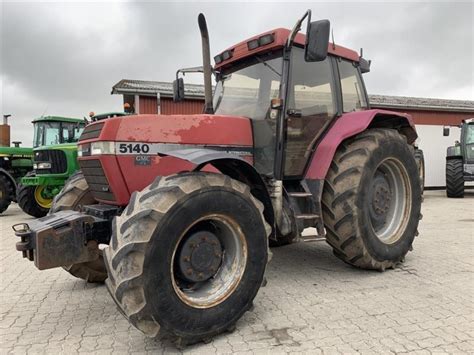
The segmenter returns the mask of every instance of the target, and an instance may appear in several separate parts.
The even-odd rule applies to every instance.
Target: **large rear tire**
[[[347,263],[360,268],[382,270],[393,267],[403,260],[412,245],[420,217],[421,197],[420,184],[417,165],[412,151],[404,138],[396,130],[386,129],[370,129],[344,142],[337,150],[326,179],[323,194],[323,214],[327,232],[327,242],[332,246],[336,256]]]
[[[50,212],[51,213],[66,210],[79,210],[81,206],[95,204],[96,202],[91,193],[88,185],[82,173],[79,171],[70,176],[70,177],[66,182],[64,187],[59,194],[55,196]],[[97,249],[98,259],[88,262],[75,264],[63,267],[67,271],[72,275],[91,283],[104,282],[107,277],[107,273],[104,262],[102,251],[103,250]]]
[[[464,182],[463,163],[462,159],[453,158],[446,161],[446,187],[447,197],[452,198],[464,198]]]
[[[142,191],[133,193],[128,207],[115,221],[111,243],[104,251],[109,277],[106,284],[118,307],[133,325],[147,335],[153,337],[166,333],[183,345],[206,339],[231,328],[238,319],[250,308],[263,279],[268,254],[268,236],[272,230],[263,218],[263,204],[253,197],[248,186],[221,174],[196,172],[181,174],[160,178]]]
[[[14,199],[15,193],[15,187],[11,180],[6,176],[4,174],[0,174],[0,214],[7,210],[11,203]]]

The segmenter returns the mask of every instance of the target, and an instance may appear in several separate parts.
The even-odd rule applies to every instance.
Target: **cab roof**
[[[284,28],[277,28],[257,35],[230,47],[221,53],[232,51],[232,57],[215,65],[216,70],[227,66],[234,62],[246,57],[265,52],[281,48],[284,46],[291,32],[291,30]],[[328,54],[329,54],[356,62],[359,62],[359,54],[355,51],[329,42],[328,49]],[[248,49],[247,43],[258,38],[269,34],[273,34],[274,38],[273,42],[256,48],[252,50]],[[298,33],[295,37],[294,44],[304,47],[306,40],[306,34]]]
[[[35,119],[31,122],[33,123],[45,121],[67,122],[77,123],[81,122],[85,122],[84,121],[83,119],[67,117],[57,116],[42,116],[40,117]]]

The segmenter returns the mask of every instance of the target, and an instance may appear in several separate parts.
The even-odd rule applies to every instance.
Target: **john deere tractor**
[[[465,182],[470,181],[474,181],[474,118],[464,120],[459,127],[461,128],[461,134],[460,141],[456,141],[454,146],[448,146],[446,160],[446,185],[447,197],[454,198],[460,198],[464,197]],[[443,134],[444,136],[448,136],[450,132],[449,127],[444,127]]]
[[[8,118],[12,115],[3,115],[3,124],[0,125],[0,213],[6,211],[11,203],[16,201],[16,190],[19,179],[32,169],[33,163],[33,148],[20,147],[20,142],[13,142],[14,147],[10,147],[10,127],[8,123]]]
[[[86,121],[82,119],[54,116],[47,116],[33,120],[34,128],[34,155],[33,170],[20,180],[17,190],[17,201],[22,210],[32,216],[37,217],[45,216],[48,212],[55,195],[59,193],[68,177],[78,169],[77,160],[77,142],[81,133],[85,126]]]
[[[62,189],[66,180],[79,169],[77,161],[77,142],[87,122],[87,119],[81,119],[53,116],[49,116],[33,121],[35,125],[34,152],[34,158],[33,171],[21,179],[18,189],[17,197],[19,206],[27,213],[35,217],[41,217],[47,214],[52,204],[54,198]],[[90,113],[90,120],[94,122],[109,118],[124,116],[125,112],[109,112],[100,114]]]

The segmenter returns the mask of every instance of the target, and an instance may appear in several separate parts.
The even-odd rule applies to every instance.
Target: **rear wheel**
[[[64,187],[59,194],[55,197],[51,208],[50,213],[66,210],[79,210],[81,206],[95,204],[96,202],[91,193],[82,172],[78,171],[72,175],[66,182]],[[64,267],[62,267],[72,275],[92,283],[97,282],[103,282],[107,277],[107,272],[104,263],[102,251],[103,250],[97,249],[98,259],[88,262],[75,264]]]
[[[156,336],[163,331],[172,335],[183,343],[190,343],[205,339],[228,329],[249,309],[262,282],[268,255],[268,239],[271,229],[263,217],[263,204],[251,195],[249,187],[224,175],[198,172],[181,174],[158,179],[143,191],[134,193],[127,208],[120,217],[116,217],[111,243],[105,251],[106,263],[109,275],[106,284],[117,305],[132,324],[148,336]]]
[[[40,185],[36,186],[25,185],[19,184],[17,190],[17,199],[19,207],[26,213],[34,217],[39,218],[45,216],[48,212],[51,207],[53,199],[49,197],[45,194],[45,186]]]
[[[6,176],[4,174],[0,174],[0,213],[2,213],[7,210],[9,206],[14,199],[15,193],[15,187],[11,180]]]
[[[327,231],[327,241],[333,248],[335,255],[347,263],[361,268],[383,270],[394,266],[401,261],[410,249],[415,236],[420,217],[421,195],[418,169],[412,152],[405,140],[396,130],[382,129],[372,129],[364,132],[342,144],[336,153],[326,180],[323,195],[323,213]]]
[[[455,159],[450,159],[446,161],[446,187],[447,197],[454,198],[464,198],[464,182],[463,163],[462,159],[458,159],[454,158]]]

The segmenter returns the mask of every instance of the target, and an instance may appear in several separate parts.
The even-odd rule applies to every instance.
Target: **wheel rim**
[[[45,197],[43,195],[45,191],[45,187],[43,186],[37,186],[35,189],[35,194],[34,192],[36,203],[37,201],[38,205],[42,207],[47,209],[51,208],[52,203],[53,199]]]
[[[244,273],[247,261],[247,244],[243,233],[236,221],[228,216],[213,214],[200,219],[191,225],[182,235],[173,252],[171,267],[171,275],[174,290],[180,299],[187,304],[195,308],[210,308],[222,302],[230,296],[238,285]]]
[[[411,188],[408,174],[403,164],[397,159],[390,158],[383,161],[377,168],[372,180],[372,184],[369,196],[369,212],[372,229],[379,240],[386,244],[392,244],[398,241],[402,236],[409,219],[412,199]]]

